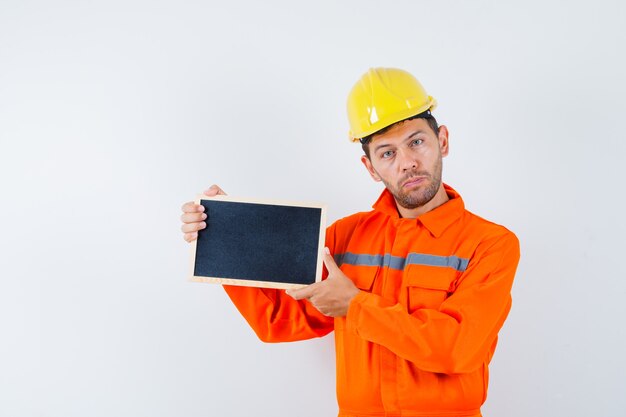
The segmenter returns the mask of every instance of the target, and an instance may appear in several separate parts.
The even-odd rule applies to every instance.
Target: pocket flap
[[[453,291],[456,280],[460,273],[451,268],[415,265],[408,265],[405,275],[405,280],[406,286],[440,290],[449,292]]]
[[[371,292],[372,286],[380,267],[376,266],[353,266],[355,265],[343,264],[340,268],[344,274],[350,278],[359,289],[369,292]]]

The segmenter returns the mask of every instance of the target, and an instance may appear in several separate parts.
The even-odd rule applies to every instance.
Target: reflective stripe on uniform
[[[408,265],[418,265],[442,267],[449,267],[461,272],[465,271],[469,263],[469,259],[458,257],[454,255],[450,256],[445,256],[417,253],[409,253],[407,257],[401,257],[388,254],[381,255],[379,254],[356,254],[348,252],[341,254],[337,254],[333,257],[338,265],[345,264],[356,266],[373,266],[386,267],[398,270],[403,270]]]

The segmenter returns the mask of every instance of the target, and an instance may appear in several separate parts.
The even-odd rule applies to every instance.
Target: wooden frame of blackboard
[[[281,289],[300,288],[321,280],[323,264],[323,253],[325,241],[326,219],[327,205],[316,203],[276,200],[268,200],[237,198],[221,195],[210,197],[202,195],[195,200],[196,204],[205,205],[205,212],[209,216],[206,220],[207,226],[204,230],[199,231],[197,239],[193,241],[191,259],[191,281],[196,282],[216,283],[224,285],[231,285]],[[211,207],[224,209],[229,207],[229,203],[231,208],[236,208],[238,213],[246,213],[253,217],[257,211],[262,211],[266,217],[264,221],[248,222],[246,228],[242,234],[243,238],[255,233],[257,226],[260,233],[267,232],[268,221],[272,221],[280,223],[282,229],[290,230],[293,238],[294,228],[299,227],[298,220],[306,219],[306,228],[307,232],[303,234],[309,238],[304,246],[307,248],[306,254],[299,253],[299,258],[305,257],[308,261],[306,270],[310,271],[314,260],[314,280],[309,272],[304,284],[301,277],[282,279],[267,276],[251,277],[221,276],[228,273],[210,274],[198,270],[199,262],[207,262],[206,249],[212,245],[204,242],[211,238],[215,246],[222,238],[230,239],[232,248],[232,232],[228,237],[224,230],[225,226],[234,224],[234,219],[218,219],[219,227],[212,227],[211,217]],[[264,251],[251,257],[267,266],[267,260],[272,260],[277,265],[284,264],[286,254],[284,245],[280,244],[272,247],[279,252]],[[297,218],[290,223],[291,219],[279,219],[267,220],[274,212],[284,215],[287,211],[291,213],[297,213]],[[237,256],[239,251],[243,250],[247,247],[255,247],[249,242],[244,242],[244,248],[238,248],[232,251],[232,256]],[[257,251],[251,249],[246,256]],[[219,251],[224,248],[220,244]],[[214,266],[216,261],[211,261]],[[200,254],[203,258],[197,258]]]

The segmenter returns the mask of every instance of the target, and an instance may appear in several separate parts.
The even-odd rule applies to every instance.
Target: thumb
[[[221,195],[226,195],[226,194],[219,186],[214,184],[206,190],[204,191],[204,195],[212,197],[212,196]]]
[[[323,261],[329,274],[329,277],[333,275],[334,272],[339,271],[339,268],[336,263],[327,246],[324,249],[324,254]]]

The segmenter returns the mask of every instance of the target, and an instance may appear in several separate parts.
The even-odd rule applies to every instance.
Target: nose
[[[410,170],[416,170],[419,164],[417,160],[414,155],[410,152],[404,151],[399,151],[397,156],[399,159],[399,166],[403,172]]]

